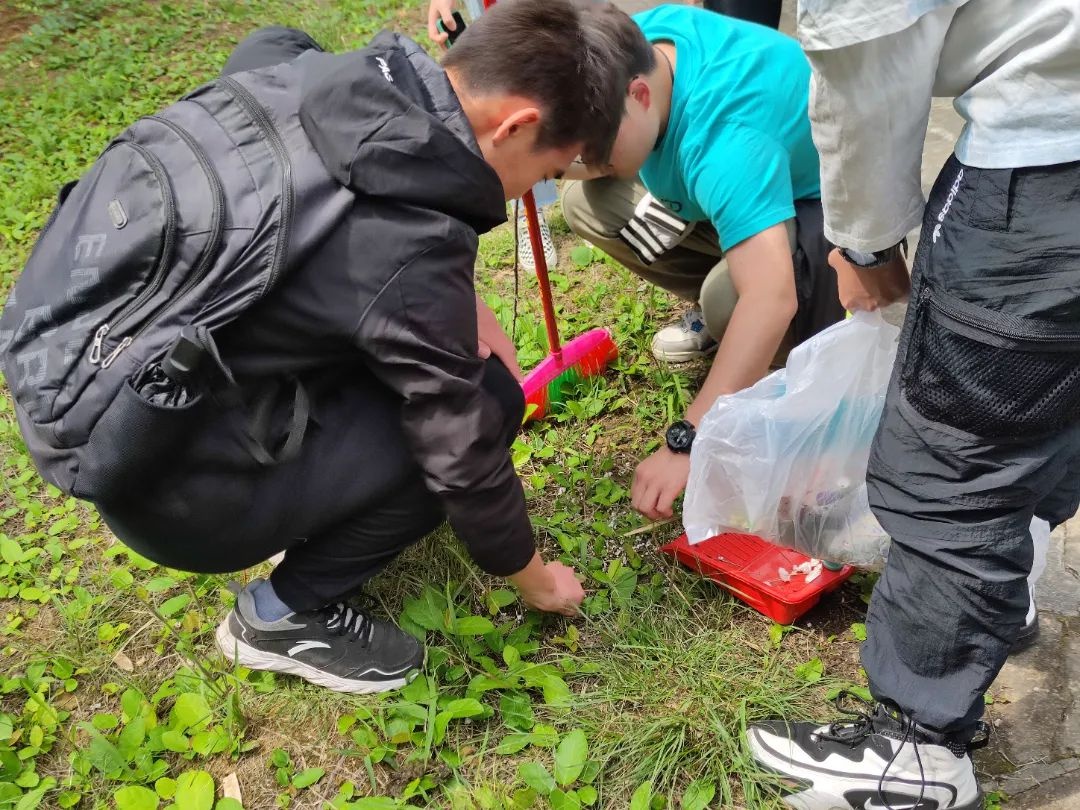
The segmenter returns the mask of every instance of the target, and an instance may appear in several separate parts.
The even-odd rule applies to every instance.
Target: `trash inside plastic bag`
[[[693,445],[683,517],[689,542],[696,543],[725,532],[747,532],[822,560],[871,568],[882,567],[890,540],[869,510],[865,480],[869,452],[881,413],[896,352],[899,329],[885,321],[879,313],[860,313],[825,330],[791,351],[787,367],[768,376],[747,390],[719,398],[703,419]]]

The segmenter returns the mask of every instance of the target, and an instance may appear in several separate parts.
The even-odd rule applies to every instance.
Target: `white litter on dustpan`
[[[803,574],[805,578],[805,583],[810,583],[817,579],[821,574],[823,569],[823,564],[821,560],[815,558],[798,564],[789,571],[785,567],[778,568],[778,576],[780,580],[786,583],[791,581],[793,577],[798,574]]]

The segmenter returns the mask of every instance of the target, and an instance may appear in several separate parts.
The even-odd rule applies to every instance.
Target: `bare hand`
[[[887,264],[872,268],[861,268],[845,260],[837,248],[829,254],[829,263],[836,270],[840,302],[850,313],[861,310],[872,311],[907,298],[910,290],[910,278],[906,264],[902,256],[898,255]]]
[[[485,360],[494,354],[503,363],[519,383],[523,381],[523,374],[517,361],[516,350],[510,337],[506,334],[494,313],[477,293],[476,299],[478,336],[478,356]]]
[[[560,562],[549,562],[545,567],[548,582],[546,587],[532,592],[522,591],[522,600],[531,608],[544,612],[557,613],[570,617],[578,615],[580,606],[585,597],[584,589],[578,580],[574,569]]]
[[[636,470],[631,489],[632,504],[637,511],[653,520],[672,517],[674,500],[685,490],[688,479],[690,467],[690,458],[689,454],[675,453],[665,446],[659,449],[639,464]]]
[[[442,20],[445,28],[449,31],[456,31],[456,23],[453,18],[452,13],[456,4],[454,0],[431,0],[428,11],[428,34],[431,40],[445,49],[447,46],[448,34],[439,30],[437,26],[438,19]]]

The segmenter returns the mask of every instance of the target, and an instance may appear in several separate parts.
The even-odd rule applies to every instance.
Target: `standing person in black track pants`
[[[936,0],[924,3],[802,0],[798,30],[814,71],[810,113],[821,161],[826,237],[840,249],[833,257],[842,302],[849,309],[873,309],[904,297],[910,285],[898,243],[921,221],[922,229],[910,286],[910,304],[867,476],[872,509],[893,540],[886,568],[871,599],[862,661],[875,702],[837,724],[770,722],[751,727],[748,741],[758,762],[797,784],[785,801],[804,810],[885,808],[975,810],[984,806],[969,751],[985,742],[984,697],[1022,628],[1031,602],[1027,581],[1034,557],[1029,525],[1034,515],[1056,526],[1074,515],[1080,502],[1080,5],[1073,0]],[[952,97],[966,125],[925,206],[919,183],[923,146],[932,96]]]

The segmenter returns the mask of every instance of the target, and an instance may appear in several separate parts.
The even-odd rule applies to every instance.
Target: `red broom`
[[[608,364],[618,356],[618,350],[609,330],[605,328],[596,328],[576,337],[563,347],[559,336],[535,200],[531,189],[523,195],[530,241],[534,257],[549,350],[547,357],[526,375],[523,385],[527,404],[526,421],[543,418],[549,411],[552,404],[562,402],[577,381],[602,374]]]
[[[562,402],[577,381],[600,375],[619,353],[609,329],[596,328],[576,337],[564,346],[560,341],[536,205],[531,188],[522,197],[525,206],[529,238],[533,253],[547,336],[549,352],[546,358],[526,375],[523,385],[527,405],[526,420],[540,419],[547,415],[552,404]],[[495,0],[484,0],[485,9],[494,4]]]

